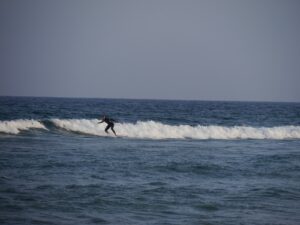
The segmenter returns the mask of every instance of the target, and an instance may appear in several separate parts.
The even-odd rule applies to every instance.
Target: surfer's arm
[[[102,121],[98,122],[98,124],[101,123],[105,122],[103,121],[105,120],[100,120]]]

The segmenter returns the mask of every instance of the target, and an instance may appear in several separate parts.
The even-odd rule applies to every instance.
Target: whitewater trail
[[[41,122],[34,120],[18,119],[20,120],[4,121],[0,121],[0,133],[14,134],[18,134],[20,131],[24,130],[28,130],[33,128],[38,129],[43,129],[47,130],[47,129]]]
[[[185,125],[169,125],[153,121],[139,121],[135,123],[115,123],[115,129],[118,135],[118,136],[131,138],[166,139],[208,139],[276,139],[280,140],[287,139],[300,139],[300,126],[288,126],[266,127],[234,126],[230,127],[213,125],[205,126],[199,125],[195,126]],[[108,136],[104,131],[106,124],[98,124],[99,120],[95,119],[52,119],[46,121],[51,123],[56,127],[71,132],[82,133],[82,134],[102,136]],[[39,129],[48,130],[42,121],[32,120],[14,120],[10,121],[0,121],[0,133],[17,134],[24,130],[35,129]]]

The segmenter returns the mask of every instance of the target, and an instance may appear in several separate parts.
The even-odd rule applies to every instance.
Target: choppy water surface
[[[0,97],[0,224],[300,224],[299,210],[300,206],[300,103],[257,103],[223,102],[171,101],[87,99],[27,98],[16,98]],[[118,120],[115,129],[120,136],[118,139],[103,133],[105,125],[96,123],[103,112]]]

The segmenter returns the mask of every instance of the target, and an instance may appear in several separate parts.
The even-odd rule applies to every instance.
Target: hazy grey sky
[[[296,101],[300,102],[300,0],[180,0],[145,0],[118,0],[97,1],[91,0],[0,0],[0,72],[1,76],[0,95],[27,96],[99,97],[130,98],[221,100]]]

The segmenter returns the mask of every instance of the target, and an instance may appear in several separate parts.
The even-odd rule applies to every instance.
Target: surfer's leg
[[[110,124],[108,124],[105,129],[105,132],[108,133],[109,133],[108,130],[110,128]]]
[[[111,129],[116,136],[116,133],[114,129],[114,124],[111,124]]]

